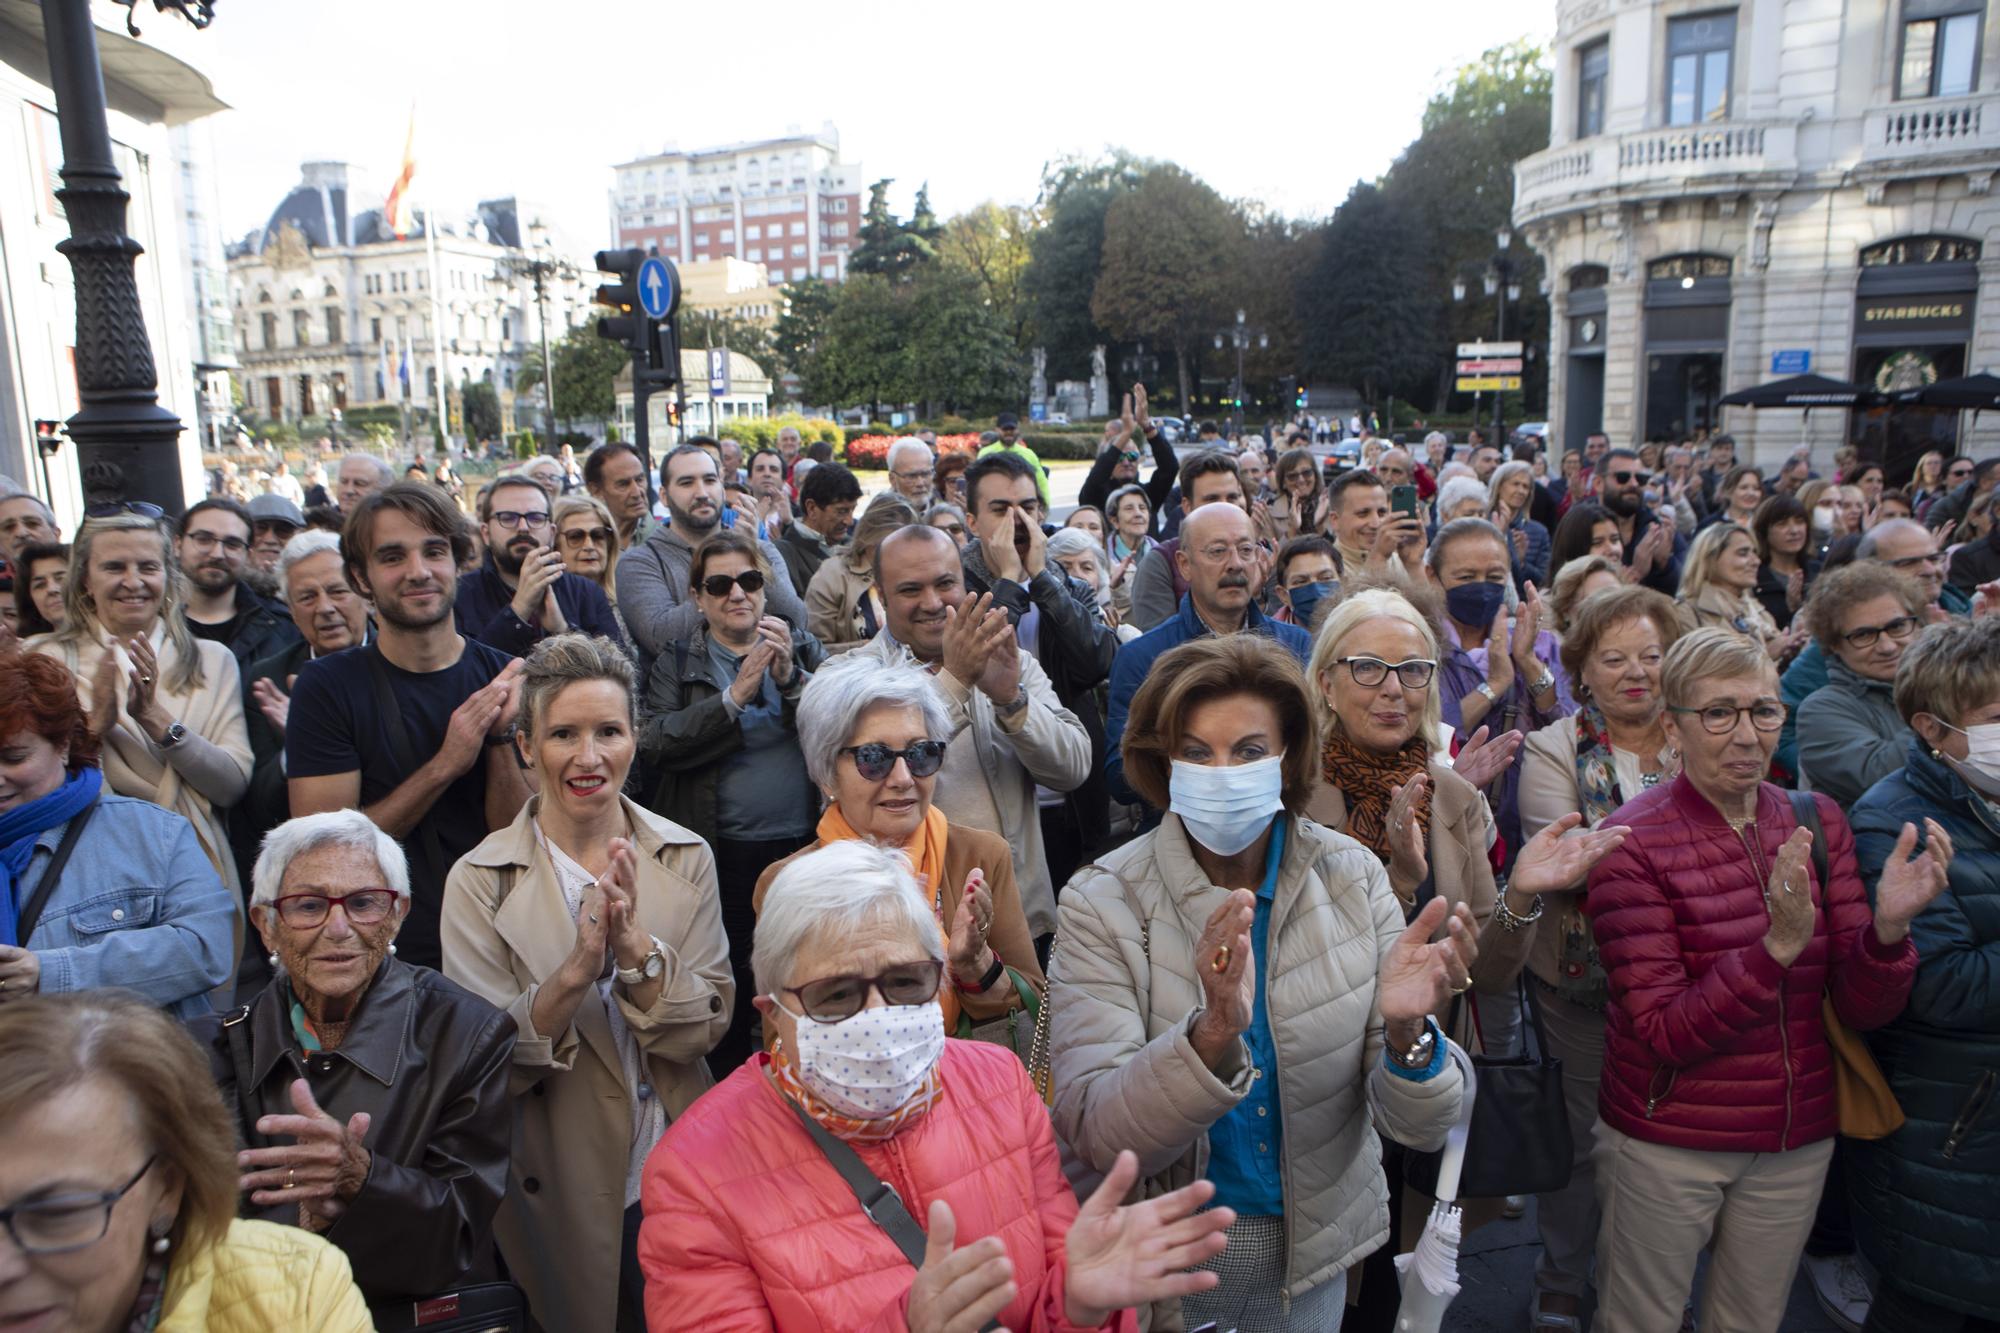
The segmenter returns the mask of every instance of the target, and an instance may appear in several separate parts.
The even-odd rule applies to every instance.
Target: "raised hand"
[[[107,649],[93,672],[89,724],[93,733],[102,739],[119,721],[119,706],[124,690],[124,682],[114,649]]]
[[[319,1108],[306,1081],[298,1078],[289,1086],[290,1097],[296,1114],[260,1116],[256,1126],[259,1133],[271,1137],[290,1136],[293,1144],[240,1151],[237,1164],[244,1170],[238,1185],[258,1207],[302,1205],[312,1230],[325,1230],[366,1182],[371,1156],[363,1144],[372,1119],[368,1112],[356,1112],[343,1123]]]
[[[1205,1006],[1189,1037],[1197,1052],[1212,1069],[1220,1064],[1238,1036],[1247,1029],[1253,1016],[1256,977],[1251,935],[1254,919],[1255,896],[1246,889],[1233,890],[1209,918],[1194,948],[1194,965],[1204,993]]]
[[[741,658],[736,676],[729,688],[729,695],[739,708],[745,708],[753,703],[761,690],[765,673],[773,664],[772,647],[768,639],[760,637]]]
[[[1221,1280],[1216,1273],[1195,1268],[1227,1248],[1226,1231],[1236,1218],[1229,1207],[1202,1209],[1215,1190],[1211,1181],[1201,1180],[1156,1198],[1120,1207],[1138,1180],[1138,1158],[1125,1149],[1088,1200],[1082,1204],[1066,1236],[1065,1320],[1074,1327],[1097,1328],[1117,1310],[1171,1300],[1212,1288]]]
[[[1430,899],[1385,955],[1378,973],[1377,1000],[1391,1044],[1404,1048],[1415,1040],[1426,1017],[1443,1009],[1453,995],[1462,993],[1471,983],[1471,969],[1477,957],[1475,922],[1469,906],[1463,903],[1450,910],[1445,939],[1433,942],[1432,937],[1447,920],[1446,902],[1442,897]]]
[[[261,712],[280,735],[284,733],[288,722],[289,694],[269,678],[260,678],[252,683],[252,695]]]
[[[545,604],[555,584],[565,572],[560,554],[549,548],[539,548],[529,553],[523,560],[515,592],[510,604],[515,616],[525,623],[537,624],[552,633],[561,632],[567,625],[551,625],[544,620]],[[559,611],[556,618],[561,622]]]
[[[1136,424],[1141,434],[1150,437],[1154,432],[1154,426],[1149,412],[1147,395],[1143,384],[1135,384],[1132,395],[1133,411]]]
[[[1427,774],[1419,772],[1404,783],[1392,787],[1390,804],[1385,819],[1386,831],[1391,851],[1389,871],[1392,886],[1405,896],[1412,895],[1428,873],[1428,858],[1421,824],[1417,817],[1418,805],[1430,784]]]
[[[1524,734],[1518,730],[1511,730],[1489,741],[1489,728],[1482,724],[1465,742],[1453,762],[1454,771],[1474,787],[1483,788],[1495,780],[1511,766],[1524,741]]]
[[[1528,894],[1557,892],[1579,886],[1595,864],[1624,842],[1629,830],[1622,826],[1608,826],[1567,836],[1582,824],[1583,815],[1573,811],[1548,825],[1522,846],[1507,887]]]
[[[1047,536],[1043,531],[1040,524],[1030,519],[1023,511],[1015,510],[1014,516],[1017,539],[1017,555],[1019,551],[1018,537],[1025,537],[1026,550],[1021,559],[1028,579],[1033,579],[1047,569]]]
[[[1012,1263],[999,1236],[987,1236],[962,1248],[956,1247],[955,1218],[950,1206],[940,1198],[929,1205],[925,1258],[910,1289],[907,1306],[907,1326],[911,1333],[975,1333],[1013,1302],[1017,1293]]]
[[[609,843],[609,865],[597,883],[602,895],[602,927],[619,966],[629,970],[638,967],[652,949],[651,938],[639,924],[636,901],[636,854],[629,838],[615,837]]]
[[[1814,933],[1815,911],[1807,865],[1812,843],[1812,833],[1802,826],[1794,829],[1781,848],[1775,860],[1764,894],[1770,921],[1763,943],[1770,955],[1783,966],[1789,967],[1800,955]]]
[[[983,870],[974,868],[967,877],[950,928],[949,961],[953,976],[963,983],[975,983],[982,979],[993,963],[987,941],[994,915],[991,889],[986,883]]]
[[[772,652],[770,668],[773,679],[781,686],[788,684],[794,672],[793,647],[788,624],[781,617],[766,616],[760,619],[757,630],[760,639],[770,645]]]
[[[1913,919],[1945,889],[1954,849],[1948,834],[1935,820],[1925,818],[1923,852],[1911,860],[1918,841],[1918,829],[1906,822],[1877,882],[1874,925],[1879,942],[1892,945],[1907,936]]]
[[[991,646],[985,642],[987,621],[995,614],[1004,621],[1005,611],[994,608],[991,594],[978,594],[955,607],[946,608],[946,623],[942,638],[941,653],[943,670],[967,688],[976,687],[986,669],[991,652]]]
[[[120,642],[127,649],[132,665],[129,675],[126,705],[128,715],[144,729],[157,742],[164,734],[171,721],[159,707],[157,697],[159,667],[157,657],[146,635],[136,635]]]
[[[1539,675],[1540,663],[1535,654],[1538,640],[1543,604],[1535,584],[1528,581],[1514,620],[1511,650],[1518,672],[1524,676]]]

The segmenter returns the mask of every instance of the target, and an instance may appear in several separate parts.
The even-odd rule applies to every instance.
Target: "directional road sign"
[[[1457,374],[1461,376],[1504,375],[1519,375],[1523,369],[1523,360],[1517,356],[1502,358],[1464,359],[1457,362]]]
[[[1496,342],[1482,342],[1461,343],[1457,345],[1457,355],[1461,358],[1502,357],[1521,357],[1524,353],[1524,344],[1518,341]]]
[[[645,260],[639,270],[637,286],[641,306],[649,317],[656,320],[667,319],[675,303],[676,296],[673,272],[666,262],[656,256]]]
[[[1456,390],[1460,392],[1496,392],[1519,391],[1522,385],[1521,376],[1491,376],[1469,377],[1460,376],[1456,381]]]

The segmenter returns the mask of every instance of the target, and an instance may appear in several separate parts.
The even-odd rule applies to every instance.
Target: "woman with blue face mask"
[[[1122,1148],[1137,1151],[1148,1197],[1204,1180],[1233,1215],[1226,1251],[1204,1264],[1220,1281],[1152,1311],[1153,1328],[1216,1323],[1244,1331],[1338,1329],[1348,1267],[1383,1244],[1389,1233],[1376,1131],[1414,1145],[1435,1147],[1457,1115],[1464,1083],[1432,1015],[1470,984],[1477,957],[1471,911],[1436,900],[1408,926],[1379,860],[1353,841],[1302,817],[1318,762],[1318,728],[1303,675],[1289,650],[1261,635],[1191,640],[1161,656],[1134,697],[1122,747],[1127,779],[1148,803],[1168,811],[1159,826],[1077,873],[1063,894],[1050,972],[1050,1049],[1055,1127],[1073,1177],[1110,1173]]]

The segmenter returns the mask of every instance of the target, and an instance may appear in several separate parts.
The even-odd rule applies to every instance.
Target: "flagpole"
[[[436,389],[437,428],[440,436],[449,443],[449,419],[446,406],[447,368],[445,361],[439,264],[436,243],[436,221],[434,208],[426,206],[424,224],[431,296],[434,363],[437,368]],[[426,189],[425,199],[428,206],[431,197]]]

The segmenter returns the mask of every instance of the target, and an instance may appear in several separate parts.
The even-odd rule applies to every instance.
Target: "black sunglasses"
[[[896,750],[882,743],[871,743],[843,748],[839,753],[852,756],[858,773],[868,781],[880,781],[891,773],[898,758],[906,763],[912,778],[929,777],[940,770],[947,746],[946,741],[922,740],[913,743],[903,750]]]
[[[733,586],[741,586],[746,593],[754,594],[765,586],[765,576],[758,570],[751,569],[734,576],[719,574],[706,575],[701,588],[710,597],[720,598],[728,596]]]
[[[845,975],[818,979],[784,989],[799,996],[806,1016],[816,1022],[835,1023],[852,1017],[864,1008],[871,990],[880,992],[886,1005],[898,1007],[926,1004],[936,997],[941,983],[943,964],[935,960],[927,960],[893,966],[876,976]]]
[[[88,506],[85,511],[86,517],[102,517],[131,514],[157,520],[165,517],[165,511],[159,506],[149,502],[133,501],[107,501]]]

